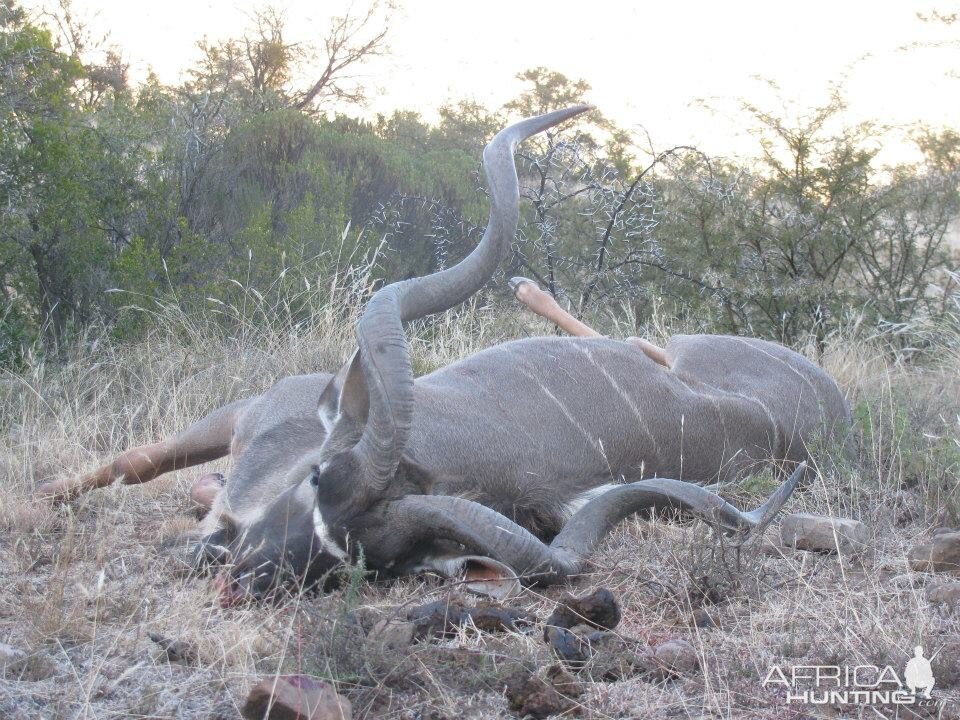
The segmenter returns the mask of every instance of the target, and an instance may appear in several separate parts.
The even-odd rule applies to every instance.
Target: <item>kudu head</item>
[[[318,419],[287,421],[257,438],[239,459],[225,489],[217,496],[206,522],[217,529],[205,536],[194,549],[193,561],[198,567],[211,566],[220,572],[217,582],[224,606],[262,597],[283,585],[283,581],[298,580],[311,585],[346,558],[342,543],[316,533],[313,512],[316,502],[316,490],[305,479],[314,473],[325,435]]]
[[[483,151],[483,164],[489,192],[489,219],[483,238],[471,254],[457,265],[431,275],[397,282],[380,289],[369,301],[356,327],[357,349],[324,390],[319,401],[318,414],[326,436],[318,450],[301,456],[290,468],[288,489],[273,501],[256,520],[240,530],[222,527],[223,537],[208,538],[210,548],[229,544],[234,565],[225,583],[227,597],[263,594],[281,578],[284,568],[299,576],[319,576],[343,559],[354,542],[363,540],[365,556],[376,565],[379,542],[368,541],[382,531],[392,501],[425,492],[423,476],[403,456],[413,414],[413,375],[403,323],[451,308],[469,298],[491,278],[515,235],[519,216],[519,191],[513,151],[520,141],[590,109],[586,106],[577,106],[517,122],[498,133]]]

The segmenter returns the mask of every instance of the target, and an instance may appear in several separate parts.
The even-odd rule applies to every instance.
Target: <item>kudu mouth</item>
[[[239,573],[230,567],[216,574],[213,581],[219,603],[223,608],[240,606],[253,603],[265,604],[280,603],[292,597],[316,591],[331,591],[340,585],[340,578],[336,571],[337,567],[341,565],[341,560],[331,557],[319,559],[304,571],[299,573],[293,568],[273,565]]]
[[[316,590],[333,590],[339,583],[338,568],[342,565],[343,559],[321,549],[311,553],[304,564],[296,563],[276,552],[270,553],[279,557],[264,557],[254,547],[246,554],[238,554],[235,560],[228,556],[211,569],[215,571],[214,584],[221,607],[233,607],[253,602],[278,602],[295,595]]]

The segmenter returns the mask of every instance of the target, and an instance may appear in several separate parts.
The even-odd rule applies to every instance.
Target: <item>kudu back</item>
[[[83,479],[46,486],[46,495],[63,497],[113,481],[140,482],[167,471],[232,453],[235,466],[202,526],[198,557],[225,565],[221,583],[226,603],[268,592],[283,576],[315,579],[362,551],[367,567],[395,575],[430,568],[448,572],[479,568],[485,573],[549,582],[581,571],[589,553],[618,520],[640,510],[665,507],[686,509],[727,532],[745,534],[767,525],[803,476],[810,441],[817,436],[843,436],[850,420],[847,406],[835,383],[818,367],[783,346],[756,339],[719,336],[675,336],[667,345],[668,368],[629,343],[603,338],[533,338],[500,344],[414,380],[403,323],[454,306],[476,292],[492,276],[516,232],[519,196],[512,151],[517,143],[587,109],[578,107],[522,121],[500,132],[483,153],[491,206],[485,237],[466,260],[437,274],[387,285],[371,298],[357,326],[358,349],[335,375],[319,374],[287,378],[262,395],[221,408],[171,440],[131,451]],[[703,484],[738,477],[774,460],[791,474],[760,509],[747,513],[737,510]]]

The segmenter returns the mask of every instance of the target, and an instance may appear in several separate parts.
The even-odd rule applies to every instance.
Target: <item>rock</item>
[[[13,650],[13,654],[8,651],[5,659],[0,658],[0,677],[19,681],[36,682],[46,680],[56,674],[57,668],[47,656],[42,654],[31,654],[6,646]]]
[[[916,493],[910,490],[902,489],[894,492],[891,498],[892,503],[895,514],[895,524],[898,526],[905,526],[920,520],[923,516],[923,503]]]
[[[689,642],[679,639],[669,640],[653,647],[634,639],[620,637],[615,633],[603,631],[593,631],[585,635],[576,633],[564,628],[551,628],[551,646],[558,657],[571,671],[588,676],[595,681],[613,682],[639,676],[662,681],[695,672],[700,668],[700,657]]]
[[[621,610],[611,590],[605,588],[601,588],[588,595],[578,599],[569,595],[562,597],[554,611],[546,620],[544,634],[545,641],[549,643],[548,632],[549,628],[554,627],[569,629],[581,624],[586,624],[596,629],[611,630],[617,626],[621,619]]]
[[[927,599],[931,604],[939,606],[945,606],[948,611],[960,609],[960,581],[954,583],[942,584],[928,589],[927,595]]]
[[[192,643],[182,640],[172,640],[156,633],[149,632],[147,637],[163,649],[167,659],[171,662],[175,662],[190,665],[196,664],[198,660],[198,651],[196,646]]]
[[[619,637],[615,633],[596,631],[587,638],[589,644],[591,656],[588,662],[583,666],[582,671],[596,681],[616,682],[638,676],[646,676],[656,672],[659,667],[652,648],[637,640]]]
[[[568,669],[578,673],[585,670],[595,679],[613,681],[639,674],[632,671],[638,664],[630,647],[640,647],[641,643],[621,638],[613,632],[596,630],[584,623],[569,629],[549,625],[545,630],[547,641],[555,655]]]
[[[545,629],[545,640],[550,646],[557,658],[567,666],[578,670],[590,657],[590,647],[579,635],[565,628],[548,625]]]
[[[448,598],[412,608],[407,612],[407,620],[415,625],[415,638],[421,639],[431,634],[442,636],[455,634],[463,626],[471,623],[480,630],[489,632],[508,631],[518,631],[533,624],[536,619],[525,611],[493,601],[483,601],[471,606],[457,599]]]
[[[688,641],[677,639],[670,640],[653,647],[634,639],[622,637],[609,629],[619,624],[622,615],[611,590],[601,589],[583,598],[564,597],[545,624],[544,639],[561,663],[572,671],[598,681],[617,681],[641,675],[655,679],[669,679],[696,671],[700,665],[699,655]],[[704,612],[698,622],[713,625],[713,619]]]
[[[5,667],[20,660],[25,654],[23,651],[5,643],[0,643],[0,675]]]
[[[552,665],[546,669],[542,675],[521,672],[509,679],[506,688],[506,695],[511,708],[521,717],[545,718],[551,715],[558,715],[575,712],[577,705],[574,699],[583,694],[584,689],[580,682],[558,665]]]
[[[413,642],[417,630],[414,623],[394,618],[379,621],[371,630],[368,636],[369,641],[377,643],[379,647],[389,649],[398,649],[405,648]]]
[[[935,538],[940,535],[955,533],[960,532],[958,529],[949,527],[942,526],[935,528],[931,531],[931,537]]]
[[[653,654],[663,677],[673,677],[698,671],[700,667],[700,658],[694,647],[688,641],[680,639],[672,639],[659,644],[653,648]]]
[[[911,549],[908,554],[908,560],[912,570],[925,572],[939,572],[948,573],[960,576],[960,531],[936,535],[929,543],[916,546]]]
[[[840,553],[846,555],[863,553],[868,547],[868,536],[867,527],[861,522],[845,518],[836,518],[806,514],[791,514],[784,517],[781,523],[781,540],[784,545],[801,550],[831,553]]]
[[[241,711],[242,717],[248,720],[350,720],[352,716],[351,703],[337,694],[332,685],[317,678],[305,675],[280,675],[262,680],[251,690]]]
[[[693,611],[691,615],[690,622],[692,626],[698,629],[703,630],[719,627],[717,620],[707,611],[702,608],[700,608]]]

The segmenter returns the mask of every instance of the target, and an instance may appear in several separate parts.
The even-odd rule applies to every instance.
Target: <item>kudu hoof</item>
[[[224,486],[226,478],[220,473],[208,473],[195,481],[190,490],[190,498],[192,502],[192,511],[199,518],[203,518],[210,510],[217,496]]]
[[[55,504],[63,503],[72,499],[78,494],[71,482],[63,480],[43,482],[34,492],[34,495],[41,500]]]

